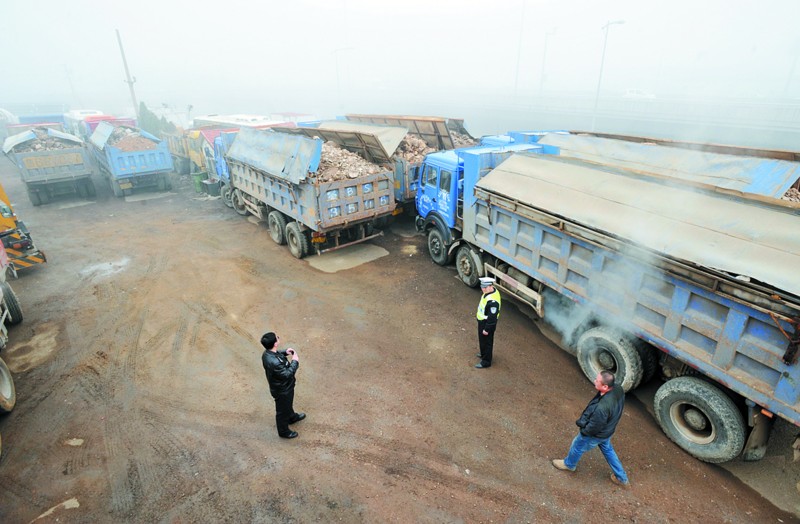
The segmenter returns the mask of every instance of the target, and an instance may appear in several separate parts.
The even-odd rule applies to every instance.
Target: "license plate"
[[[120,183],[119,185],[121,189],[130,189],[134,186],[130,183],[126,183]]]

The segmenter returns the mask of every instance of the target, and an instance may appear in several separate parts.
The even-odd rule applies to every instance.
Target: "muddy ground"
[[[126,200],[115,199],[99,179],[96,203],[69,197],[39,208],[31,207],[11,163],[0,159],[0,179],[50,262],[12,281],[25,311],[24,323],[11,329],[9,347],[1,353],[16,374],[17,409],[0,419],[3,449],[0,459],[0,522],[28,522],[53,509],[37,522],[584,522],[594,519],[642,522],[788,522],[794,519],[724,469],[692,459],[668,440],[640,401],[630,396],[614,442],[634,485],[626,491],[610,483],[608,468],[599,452],[587,454],[574,475],[553,469],[550,458],[563,457],[576,430],[574,421],[594,392],[573,358],[542,337],[526,314],[512,305],[504,308],[496,340],[495,363],[489,370],[477,370],[474,311],[480,294],[457,281],[454,268],[437,267],[426,255],[424,238],[401,234],[409,228],[401,224],[373,243],[389,252],[386,256],[336,273],[322,272],[271,241],[266,226],[240,217],[216,200],[199,200],[187,180],[176,179],[174,192]],[[300,438],[289,441],[276,437],[273,405],[260,361],[259,335],[274,329],[301,357],[295,405],[309,417],[295,426]],[[763,474],[780,477],[789,449],[772,454],[784,462],[763,462]]]

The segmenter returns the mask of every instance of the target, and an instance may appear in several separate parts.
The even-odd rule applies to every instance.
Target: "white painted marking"
[[[80,505],[77,498],[72,498],[57,505],[51,508],[30,522],[35,522],[35,521],[51,515],[60,508],[71,509],[78,508]]]

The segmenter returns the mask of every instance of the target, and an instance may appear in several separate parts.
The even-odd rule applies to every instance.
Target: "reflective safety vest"
[[[496,301],[498,305],[497,319],[499,317],[500,311],[501,299],[499,291],[496,288],[493,293],[483,295],[479,303],[476,316],[477,320],[485,320],[489,317],[485,312],[486,304],[491,300]]]

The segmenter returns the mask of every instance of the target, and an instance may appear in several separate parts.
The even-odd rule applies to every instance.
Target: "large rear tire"
[[[309,243],[307,237],[301,230],[297,222],[292,222],[286,225],[286,240],[291,254],[296,258],[301,259],[309,253]]]
[[[615,374],[615,385],[627,392],[635,388],[641,383],[643,368],[640,356],[633,341],[620,332],[604,326],[600,326],[588,330],[579,337],[577,344],[577,357],[581,368],[587,378],[593,382],[600,371],[608,370]]]
[[[435,263],[442,266],[447,265],[451,260],[450,256],[448,253],[448,247],[445,242],[443,233],[438,228],[434,227],[429,230],[428,237],[428,248],[430,256]]]
[[[233,207],[232,198],[232,191],[230,186],[231,185],[227,184],[222,187],[220,193],[222,201],[227,207],[231,208]]]
[[[9,313],[9,316],[6,323],[11,326],[20,324],[23,320],[23,314],[21,306],[15,293],[11,287],[7,282],[0,283],[0,288],[2,288],[3,296],[3,300]]]
[[[16,402],[16,396],[13,378],[9,369],[3,360],[0,358],[0,413],[6,413],[12,411]]]
[[[232,207],[238,214],[245,217],[248,213],[247,207],[245,203],[243,195],[239,189],[234,189],[232,192]]]
[[[286,226],[287,228],[286,220],[283,214],[277,211],[271,211],[268,215],[268,224],[270,236],[275,243],[279,245],[284,245],[286,242]]]
[[[120,187],[118,182],[115,180],[111,179],[110,182],[111,188],[113,193],[115,197],[119,198],[123,197],[124,192],[122,188]]]
[[[725,462],[733,459],[741,453],[745,442],[745,423],[741,413],[732,400],[721,390],[712,384],[695,377],[684,376],[668,381],[659,388],[654,399],[654,409],[657,421],[666,435],[689,454],[702,461],[713,463]]]
[[[38,192],[34,190],[29,189],[27,190],[29,198],[29,199],[33,206],[38,206],[42,203]]]
[[[458,274],[464,284],[473,288],[477,286],[479,282],[480,272],[480,268],[476,262],[476,258],[471,247],[467,245],[463,245],[457,250],[455,262]]]
[[[85,184],[86,188],[87,197],[92,198],[96,197],[96,188],[94,183],[92,179],[87,179]]]

